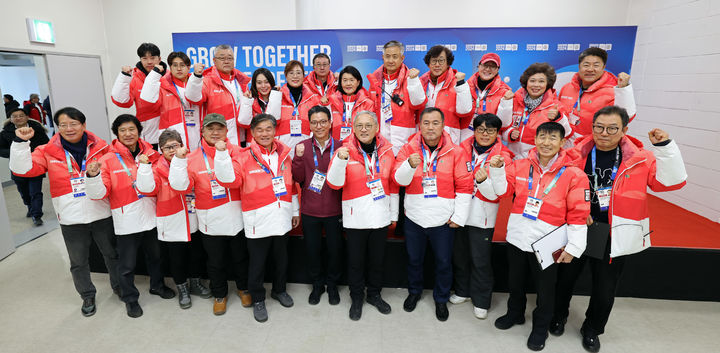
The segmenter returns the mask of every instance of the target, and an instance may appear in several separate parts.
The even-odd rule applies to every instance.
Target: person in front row
[[[558,267],[553,264],[543,271],[530,245],[557,228],[567,234],[568,242],[556,262],[569,262],[583,254],[586,244],[586,221],[591,207],[586,196],[588,181],[582,170],[574,166],[572,159],[561,147],[565,142],[565,132],[563,126],[555,122],[546,122],[538,126],[535,135],[535,147],[529,151],[527,158],[517,160],[511,165],[504,167],[504,158],[496,155],[490,159],[490,177],[495,193],[503,197],[515,197],[508,221],[507,236],[508,279],[509,293],[507,313],[496,320],[494,325],[503,331],[525,321],[526,293],[526,272],[530,271],[537,293],[537,305],[533,313],[532,330],[526,346],[533,351],[541,351],[545,346],[555,298],[555,285]]]
[[[330,165],[327,183],[333,189],[342,189],[343,225],[347,233],[348,263],[348,280],[352,302],[349,313],[350,320],[360,320],[362,312],[364,292],[367,291],[367,302],[376,307],[382,314],[390,314],[391,306],[381,298],[383,272],[384,254],[389,224],[397,222],[399,201],[398,188],[391,177],[394,161],[391,142],[379,134],[379,126],[376,115],[370,111],[361,111],[355,118],[353,128],[354,133],[347,138],[343,146],[339,148]]]
[[[230,158],[226,155],[220,159],[216,158],[216,169],[218,180],[221,184],[239,188],[242,202],[242,216],[245,223],[249,256],[248,285],[253,303],[253,314],[256,321],[267,322],[268,314],[265,302],[266,291],[263,285],[265,276],[267,258],[272,254],[274,265],[273,285],[270,296],[286,308],[294,305],[293,300],[286,290],[288,258],[287,246],[288,242],[288,232],[299,225],[299,204],[292,176],[292,169],[290,153],[291,148],[275,139],[277,122],[273,116],[268,114],[257,114],[250,123],[253,140],[240,154],[237,158]]]
[[[583,347],[589,352],[598,352],[600,348],[598,336],[603,333],[613,305],[616,290],[627,256],[644,250],[651,246],[647,201],[647,187],[656,192],[678,190],[684,186],[687,176],[680,151],[676,143],[669,139],[667,132],[655,128],[647,134],[652,145],[651,151],[644,149],[641,142],[626,134],[630,117],[625,109],[617,106],[610,106],[598,110],[593,119],[593,135],[577,140],[572,152],[578,155],[574,165],[584,170],[590,183],[591,199],[591,212],[587,221],[588,227],[596,222],[613,226],[611,234],[607,233],[601,259],[585,256],[569,264],[559,265],[554,316],[550,325],[550,333],[557,336],[562,335],[567,318],[574,285],[581,273],[585,263],[589,263],[592,280],[592,289],[589,303],[581,329]]]
[[[435,258],[435,284],[433,292],[437,320],[446,321],[449,315],[447,307],[452,283],[452,254],[455,229],[465,225],[468,215],[473,189],[473,178],[468,167],[469,158],[458,145],[453,144],[450,136],[444,129],[444,115],[440,109],[432,107],[424,109],[420,116],[420,134],[416,134],[407,144],[402,147],[396,159],[393,176],[398,185],[406,187],[405,202],[406,223],[404,228],[408,255],[408,288],[409,294],[404,303],[404,310],[410,312],[414,310],[423,290],[423,266],[426,247],[429,239]]]

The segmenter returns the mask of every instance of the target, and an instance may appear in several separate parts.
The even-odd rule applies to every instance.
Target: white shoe
[[[488,314],[488,310],[486,309],[475,307],[474,308],[474,314],[476,318],[481,319],[486,319]]]
[[[450,296],[449,301],[453,304],[461,304],[471,299],[468,297],[461,297],[454,294]]]

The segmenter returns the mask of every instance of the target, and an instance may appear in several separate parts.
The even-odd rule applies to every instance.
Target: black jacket
[[[20,108],[20,103],[15,100],[14,100],[7,103],[4,103],[4,105],[6,113],[6,117],[9,117],[10,113],[11,110],[15,109]]]
[[[5,121],[3,129],[0,132],[0,157],[9,158],[10,152],[10,147],[15,137],[15,133],[16,127],[9,119]],[[49,141],[45,128],[35,120],[29,119],[28,122],[29,126],[33,128],[35,133],[34,134],[30,141],[31,150],[34,150],[38,146],[47,144]]]

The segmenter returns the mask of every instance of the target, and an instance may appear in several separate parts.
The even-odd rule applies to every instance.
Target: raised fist
[[[618,74],[618,87],[621,88],[628,86],[630,82],[630,75],[624,72],[622,72]]]
[[[504,166],[504,157],[503,157],[499,155],[496,155],[492,157],[489,162],[489,165],[494,168],[500,168]]]
[[[243,92],[243,96],[247,98],[252,98],[252,94],[250,90],[247,90]]]
[[[462,72],[457,71],[459,72],[456,72],[455,77],[457,81],[465,80],[466,74]]]
[[[475,174],[475,180],[477,183],[481,183],[486,180],[488,175],[484,168],[478,168]]]
[[[549,108],[547,112],[547,116],[549,120],[554,121],[559,118],[557,106],[552,106],[554,107]]]
[[[421,162],[422,164],[422,159],[420,155],[418,153],[414,153],[409,156],[408,161],[410,165],[412,168],[416,168]]]
[[[296,150],[295,155],[298,157],[302,157],[304,154],[305,148],[303,144],[297,144],[296,146]]]
[[[656,144],[662,142],[663,142],[669,139],[669,137],[668,133],[660,129],[656,128],[647,133],[652,144]]]
[[[15,130],[15,135],[19,138],[26,141],[30,140],[34,135],[34,129],[28,126],[24,126],[26,127],[19,128]]]
[[[509,100],[513,99],[514,95],[514,94],[511,90],[507,90],[502,99]]]
[[[343,147],[338,148],[337,154],[338,158],[339,158],[343,160],[347,160],[349,157],[349,151],[347,147],[343,146]]]
[[[513,140],[517,140],[519,138],[520,134],[519,130],[515,129],[514,128],[510,135],[510,139]]]
[[[227,150],[227,144],[225,143],[226,142],[221,140],[216,142],[214,148],[215,146],[216,151],[223,151]]]
[[[408,71],[408,77],[410,78],[414,78],[418,77],[419,73],[420,73],[418,69],[414,68],[413,68]]]
[[[158,64],[159,65],[155,65],[154,68],[157,68],[160,73],[164,72],[164,67],[162,65]]]
[[[100,172],[101,168],[101,164],[97,161],[92,161],[87,165],[87,169],[86,173],[88,177],[93,177],[97,176]]]
[[[329,101],[327,97],[326,96],[322,96],[324,97],[321,97],[321,104],[323,105],[327,105]]]
[[[139,154],[137,158],[139,163],[144,164],[150,164],[150,162],[148,156],[144,154]]]
[[[189,151],[187,148],[188,147],[182,146],[184,147],[179,147],[176,151],[175,157],[179,158],[184,159]]]
[[[195,74],[202,75],[203,71],[205,67],[205,65],[201,63],[197,62],[199,63],[194,64],[193,68]]]
[[[133,74],[132,73],[133,67],[129,66],[122,66],[121,71],[129,75]]]

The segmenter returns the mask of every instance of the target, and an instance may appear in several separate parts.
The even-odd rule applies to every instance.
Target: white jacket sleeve
[[[571,224],[567,226],[567,230],[568,242],[565,247],[565,251],[569,254],[576,258],[581,257],[584,252],[586,248],[587,240],[587,225],[577,225]]]
[[[22,142],[17,142],[13,141],[10,146],[10,150],[9,167],[12,172],[19,174],[24,174],[32,169],[32,157],[31,152],[30,141]]]
[[[470,92],[469,86],[466,82],[461,85],[455,87],[456,93],[456,114],[466,114],[472,111],[473,107],[473,103],[472,96]]]
[[[489,167],[489,178],[491,182],[495,195],[503,195],[507,192],[508,186],[505,170],[505,166],[499,168]]]
[[[154,70],[152,70],[146,77],[140,95],[140,99],[147,102],[152,103],[157,102],[159,98],[160,84],[160,80],[162,77],[162,75]]]
[[[394,177],[396,182],[401,186],[408,186],[412,181],[416,169],[411,167],[408,160],[404,161],[396,171]]]
[[[340,158],[336,154],[334,157],[327,175],[327,182],[331,185],[338,187],[342,187],[345,185],[346,177],[346,168],[349,160],[344,160]]]
[[[390,197],[390,218],[392,222],[398,221],[399,213],[399,194],[391,194]]]
[[[268,100],[268,104],[266,109],[266,113],[271,115],[277,119],[280,119],[281,115],[282,92],[278,91],[272,89]]]
[[[469,211],[472,198],[472,194],[461,193],[457,193],[454,202],[454,210],[453,214],[450,219],[451,221],[460,226],[464,226],[467,220],[469,215]]]
[[[107,190],[103,181],[102,176],[102,172],[94,177],[85,176],[86,194],[89,198],[94,200],[101,199],[107,194]]]
[[[155,183],[154,176],[151,164],[144,163],[140,163],[138,167],[137,173],[136,184],[137,189],[141,192],[148,193],[155,191]]]
[[[501,119],[503,128],[510,126],[512,123],[512,119],[513,99],[507,99],[501,98],[501,100],[497,110],[497,116]]]
[[[293,217],[298,216],[300,216],[300,206],[297,193],[296,195],[292,195],[292,212]]]
[[[493,187],[492,182],[489,177],[487,179],[480,183],[475,183],[477,189],[483,196],[489,200],[495,200],[499,197],[498,196],[495,192]]]
[[[615,105],[626,109],[628,116],[632,118],[636,114],[637,110],[634,95],[633,89],[631,83],[627,86],[622,88],[614,87],[615,99]]]
[[[565,130],[565,136],[566,138],[573,134],[573,130],[571,125],[570,125],[568,117],[559,112],[558,113],[561,117],[554,121],[562,125]]]
[[[413,105],[419,105],[423,103],[426,99],[426,95],[421,83],[419,77],[413,78],[407,78],[407,85],[408,93],[410,97],[410,103]]]
[[[215,175],[219,182],[226,183],[233,183],[235,180],[235,175],[232,163],[228,150],[223,151],[216,151],[214,159],[214,163]]]
[[[202,101],[202,93],[203,79],[202,77],[198,77],[193,73],[189,78],[186,86],[185,95],[186,99],[191,102],[198,102]]]
[[[177,191],[184,191],[188,189],[189,183],[189,178],[187,168],[187,155],[186,158],[173,157],[170,164],[168,179],[171,188]]]
[[[130,90],[129,86],[133,76],[129,76],[121,72],[118,75],[114,83],[111,93],[114,100],[120,103],[126,103],[130,101]]]
[[[237,122],[240,125],[249,126],[253,115],[253,105],[255,100],[252,98],[248,98],[243,95],[240,98],[240,108],[238,113]]]
[[[681,152],[675,141],[673,140],[664,146],[657,146],[651,145],[650,149],[653,153],[656,159],[656,172],[655,179],[663,185],[668,187],[679,184],[687,179],[687,174],[681,154]]]

